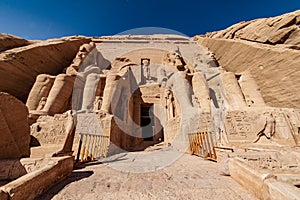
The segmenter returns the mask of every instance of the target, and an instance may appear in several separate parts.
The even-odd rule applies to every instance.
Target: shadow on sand
[[[90,162],[80,163],[76,163],[74,167],[74,170],[71,175],[67,177],[67,178],[56,184],[51,187],[42,194],[38,196],[35,200],[50,200],[56,195],[65,187],[71,183],[74,182],[87,178],[94,174],[94,172],[92,171],[75,171],[78,170],[83,169],[88,166],[99,165],[107,163],[115,162],[125,160],[128,158],[123,158],[128,154],[120,153],[122,154],[117,154],[113,156],[98,160]]]
[[[82,179],[90,177],[90,176],[95,173],[92,171],[73,171],[72,174],[62,181],[54,185],[43,193],[42,195],[41,195],[34,199],[37,200],[50,200],[64,188],[64,187],[73,182],[78,181]]]

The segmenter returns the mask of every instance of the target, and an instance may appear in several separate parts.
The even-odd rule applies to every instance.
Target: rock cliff
[[[7,36],[11,42],[3,42],[6,40],[2,40],[0,35],[0,49],[6,50],[1,52],[0,53],[0,68],[1,74],[0,87],[0,91],[7,92],[24,102],[25,102],[38,74],[47,74],[56,75],[62,72],[64,68],[70,65],[78,50],[81,45],[90,41],[90,39],[86,37],[80,37],[76,36],[57,39],[52,39],[44,41],[35,41],[29,42],[16,38]]]
[[[3,51],[13,48],[29,45],[31,42],[28,41],[24,39],[7,34],[0,34],[0,52]]]
[[[291,48],[300,48],[300,10],[289,13],[274,17],[258,19],[246,22],[241,22],[221,31],[211,32],[206,34],[205,36],[210,38],[233,39],[238,39],[267,44],[273,45],[280,44],[284,44]]]
[[[227,29],[221,31],[205,34],[207,35],[195,36],[194,39],[214,53],[216,58],[221,66],[227,70],[239,74],[247,71],[251,73],[261,90],[262,95],[266,103],[271,106],[282,107],[300,108],[300,96],[299,92],[300,83],[299,72],[300,62],[300,33],[300,10],[275,17],[254,20],[249,22],[242,22],[232,26]]]

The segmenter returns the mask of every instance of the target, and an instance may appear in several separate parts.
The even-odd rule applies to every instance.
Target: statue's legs
[[[59,74],[56,78],[53,85],[52,89],[51,89],[44,108],[43,111],[47,112],[49,115],[53,115],[57,113],[61,113],[67,110],[68,109],[67,105],[68,107],[69,100],[71,96],[74,84],[75,78],[75,76],[72,76],[64,74]]]
[[[31,90],[27,100],[26,105],[30,111],[33,110],[37,110],[38,107],[40,102],[43,97],[48,97],[50,91],[53,85],[55,78],[56,77],[44,74],[39,74],[41,75],[38,75],[34,84]]]
[[[82,105],[81,110],[90,111],[94,110],[93,109],[96,93],[97,88],[99,80],[100,80],[100,75],[96,73],[92,73],[88,75],[87,74],[85,86],[83,92]]]

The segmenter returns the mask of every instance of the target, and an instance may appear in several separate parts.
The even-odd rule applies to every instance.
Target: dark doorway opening
[[[141,107],[141,122],[142,132],[142,136],[145,142],[146,141],[153,141],[154,125],[154,114],[152,108],[153,108],[153,104],[142,104]]]

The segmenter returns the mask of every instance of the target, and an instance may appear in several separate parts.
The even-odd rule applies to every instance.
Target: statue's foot
[[[94,110],[83,109],[82,110],[78,110],[77,113],[92,113],[93,111]]]

